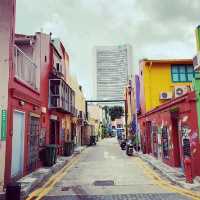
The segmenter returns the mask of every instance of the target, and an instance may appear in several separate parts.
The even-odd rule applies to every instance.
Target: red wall
[[[184,159],[183,153],[182,140],[182,135],[181,130],[183,130],[183,127],[186,127],[186,130],[189,135],[190,147],[191,151],[192,169],[193,177],[200,175],[200,168],[198,167],[200,164],[200,150],[199,137],[197,120],[196,103],[195,98],[195,94],[196,93],[192,92],[188,94],[171,101],[163,105],[158,108],[151,111],[142,116],[139,117],[138,121],[140,125],[142,141],[143,141],[143,150],[145,145],[145,150],[151,147],[147,146],[147,141],[144,145],[144,143],[147,139],[145,134],[147,131],[145,125],[147,121],[151,121],[152,125],[159,127],[157,128],[161,128],[164,126],[168,127],[169,135],[170,139],[169,140],[169,156],[167,159],[163,157],[163,153],[161,150],[162,159],[165,163],[173,167],[177,166],[178,158],[177,151],[180,150],[180,157],[182,164]],[[178,110],[178,133],[173,133],[171,113],[176,110]],[[177,138],[178,137],[179,144],[181,149],[178,149],[177,144]],[[160,140],[163,142],[163,139]],[[152,146],[152,140],[151,143]]]
[[[8,115],[7,130],[6,153],[6,166],[5,179],[5,183],[9,183],[11,176],[11,172],[12,150],[12,140],[13,118],[13,111],[16,110],[21,111],[25,113],[25,117],[24,148],[24,170],[23,175],[29,173],[28,165],[29,161],[29,142],[28,144],[29,138],[29,128],[30,112],[41,115],[41,103],[44,99],[48,101],[48,74],[44,70],[49,64],[49,36],[47,35],[38,33],[41,40],[40,42],[41,46],[41,54],[39,55],[41,60],[41,84],[44,89],[38,92],[31,89],[26,86],[19,81],[15,79],[14,74],[15,76],[15,70],[14,59],[12,59],[12,63],[10,69],[9,85],[8,108]],[[19,103],[21,99],[26,103],[22,107]],[[45,55],[48,58],[45,62]],[[12,50],[13,52],[13,47]],[[38,165],[39,167],[39,162]]]
[[[29,123],[30,117],[30,112],[40,115],[41,124],[41,128],[46,128],[46,144],[49,144],[50,117],[52,114],[57,116],[60,123],[59,129],[61,132],[62,124],[62,119],[67,115],[60,112],[48,110],[49,73],[52,69],[53,63],[53,51],[52,47],[50,43],[51,39],[49,35],[41,33],[36,33],[36,35],[39,39],[40,47],[40,53],[36,53],[37,57],[36,59],[40,66],[40,91],[38,92],[31,89],[26,86],[14,78],[15,73],[15,69],[14,60],[11,56],[11,61],[9,77],[9,85],[8,108],[8,113],[7,134],[6,147],[7,145],[6,152],[6,165],[5,180],[5,184],[11,180],[11,172],[12,150],[12,140],[13,118],[13,111],[17,110],[21,111],[25,113],[24,151],[24,168],[23,175],[30,173],[28,166],[29,162],[29,129],[30,131]],[[20,100],[25,102],[24,106],[20,105]],[[59,134],[59,144],[61,144],[60,132]],[[46,112],[42,112],[42,108],[46,108]],[[39,160],[37,168],[42,164]],[[11,54],[12,56],[13,49],[12,47]]]

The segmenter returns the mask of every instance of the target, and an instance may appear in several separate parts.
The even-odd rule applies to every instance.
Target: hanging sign
[[[6,131],[7,125],[6,127],[7,123],[7,114],[6,110],[2,110],[1,115],[1,141],[5,141],[6,139]]]

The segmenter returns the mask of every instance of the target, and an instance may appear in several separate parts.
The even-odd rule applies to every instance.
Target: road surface
[[[130,157],[125,155],[125,151],[121,150],[117,141],[114,137],[100,141],[96,146],[89,147],[81,154],[77,160],[61,177],[53,186],[49,185],[48,192],[42,199],[45,200],[92,200],[132,200],[186,200],[193,199],[182,195],[179,191],[178,193],[167,186],[163,187],[159,180],[156,180],[144,166],[139,157]]]

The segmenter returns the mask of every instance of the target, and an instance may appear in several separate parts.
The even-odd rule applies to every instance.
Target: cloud
[[[158,0],[71,0],[35,0],[34,3],[26,0],[17,0],[17,32],[31,34],[42,29],[47,33],[52,32],[53,36],[61,38],[70,56],[70,63],[71,71],[77,75],[79,81],[85,89],[88,98],[92,98],[93,84],[93,70],[94,66],[92,54],[92,50],[95,45],[115,45],[127,43],[133,45],[133,68],[137,73],[138,60],[145,57],[150,58],[179,58],[186,57],[191,58],[195,53],[195,45],[194,30],[200,21],[200,4],[199,0],[168,0],[164,1]]]

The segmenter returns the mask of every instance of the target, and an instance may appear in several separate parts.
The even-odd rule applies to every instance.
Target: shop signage
[[[6,127],[7,123],[7,114],[6,110],[2,110],[1,113],[1,141],[5,141],[6,139],[6,129],[7,125]]]

